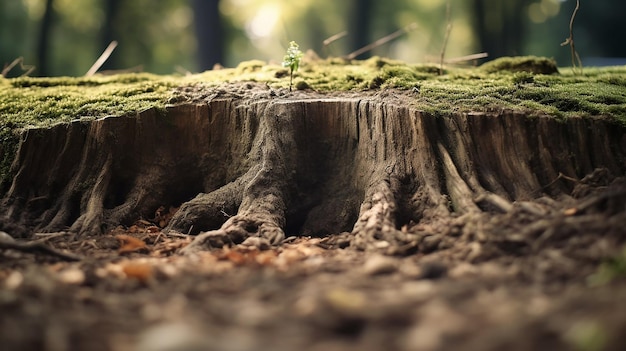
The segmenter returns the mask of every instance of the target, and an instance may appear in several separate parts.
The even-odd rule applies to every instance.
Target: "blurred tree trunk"
[[[582,57],[603,57],[626,58],[626,45],[623,45],[624,22],[623,15],[626,10],[626,3],[622,0],[606,0],[593,2],[581,1],[580,8],[575,20],[574,29],[575,34],[580,32],[580,39],[575,35],[576,43],[576,47]],[[575,6],[575,2],[562,6],[561,11],[565,14],[568,21]],[[564,37],[568,36],[566,30],[562,30]]]
[[[48,64],[50,45],[50,36],[53,23],[53,0],[46,0],[44,13],[41,24],[37,47],[37,60],[38,76],[49,76],[49,71]]]
[[[520,55],[522,52],[525,29],[525,10],[530,0],[509,0],[505,1],[497,0],[472,0],[473,20],[474,18],[479,44],[479,50],[488,52],[491,59],[503,56]]]
[[[195,22],[195,28],[198,45],[198,68],[202,71],[212,69],[215,64],[223,63],[223,41],[224,33],[222,28],[219,7],[219,0],[193,0],[193,6]]]
[[[306,25],[308,38],[311,44],[309,48],[319,55],[321,55],[324,48],[323,46],[323,42],[326,38],[328,34],[324,30],[324,26],[321,20],[322,17],[318,11],[309,14],[304,17],[304,22]]]
[[[352,5],[353,10],[349,14],[350,27],[349,34],[351,41],[350,51],[353,52],[367,45],[372,41],[370,28],[373,3],[373,0],[353,0]],[[369,57],[371,53],[367,52],[358,56],[357,59],[363,59]]]
[[[104,0],[103,8],[104,6],[105,19],[100,47],[98,48],[99,52],[96,54],[100,55],[105,48],[113,41],[117,39],[118,35],[116,31],[116,23],[120,6],[120,0]],[[109,70],[119,68],[119,66],[116,61],[116,56],[114,52],[107,60],[101,68],[101,70]]]

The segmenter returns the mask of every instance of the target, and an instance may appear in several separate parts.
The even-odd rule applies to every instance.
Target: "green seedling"
[[[289,42],[289,48],[287,49],[287,53],[284,57],[282,64],[283,67],[290,69],[290,84],[289,88],[292,92],[293,78],[293,74],[298,70],[303,53],[299,49],[299,45],[294,41]]]

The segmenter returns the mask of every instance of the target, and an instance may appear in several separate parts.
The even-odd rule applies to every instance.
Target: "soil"
[[[19,147],[14,182],[3,199],[1,229],[11,234],[0,236],[0,340],[6,350],[459,350],[543,349],[620,350],[626,327],[626,280],[623,275],[626,239],[626,174],[624,127],[599,118],[558,121],[545,115],[533,118],[505,111],[435,116],[411,109],[411,91],[384,90],[372,92],[324,94],[276,90],[247,82],[212,89],[197,85],[181,89],[177,105],[168,107],[165,116],[152,109],[126,117],[74,123],[26,133]]]

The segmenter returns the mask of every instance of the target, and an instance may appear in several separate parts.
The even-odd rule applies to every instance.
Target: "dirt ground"
[[[532,350],[622,350],[626,328],[626,278],[612,275],[611,267],[624,263],[614,259],[626,243],[626,187],[623,180],[608,178],[600,172],[577,185],[574,195],[515,203],[508,213],[487,212],[424,228],[419,225],[408,229],[421,234],[419,252],[403,257],[386,256],[345,247],[349,233],[335,234],[325,238],[289,237],[279,246],[263,250],[242,245],[183,256],[177,252],[192,240],[184,234],[161,231],[171,215],[165,208],[151,218],[97,237],[77,238],[66,232],[36,234],[27,249],[0,249],[0,342],[2,350],[114,350],[118,351],[193,350]],[[38,249],[44,246],[80,256],[79,262]]]

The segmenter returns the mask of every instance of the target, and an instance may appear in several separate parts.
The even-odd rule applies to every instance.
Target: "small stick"
[[[447,24],[446,31],[444,38],[444,41],[440,55],[440,62],[439,75],[443,75],[443,68],[445,52],[446,50],[450,34],[452,29],[451,16],[451,6],[449,0],[446,7],[446,20]]]
[[[559,172],[558,176],[552,181],[546,185],[542,187],[542,189],[546,189],[553,185],[557,182],[562,179],[568,180],[575,183],[579,182],[579,180],[575,178],[570,177],[565,175],[561,172]]]
[[[112,41],[104,51],[101,55],[86,73],[85,76],[89,77],[94,75],[97,72],[110,56],[118,44],[117,41]]]
[[[70,234],[70,232],[57,232],[53,233],[36,233],[33,235],[40,238],[32,241],[33,242],[42,242],[42,243],[57,237],[64,236]]]
[[[30,65],[24,65],[23,62],[23,57],[18,57],[9,64],[5,66],[0,74],[2,77],[6,77],[9,72],[18,64],[20,65],[20,69],[25,72],[20,76],[28,76],[35,68],[34,66]]]
[[[165,235],[170,237],[185,238],[189,238],[190,236],[190,234],[185,234],[172,231],[168,231],[170,232],[161,232]]]
[[[452,64],[469,61],[480,59],[488,57],[488,53],[484,52],[481,53],[473,54],[454,58],[448,59],[444,61],[445,63]]]
[[[342,32],[335,34],[328,38],[323,41],[323,44],[325,47],[338,40],[346,36],[347,36],[348,32],[346,31],[342,31]]]
[[[572,69],[575,74],[576,72],[576,68],[579,67],[582,75],[583,71],[583,67],[582,62],[575,48],[574,40],[573,27],[575,18],[580,7],[580,0],[576,0],[576,5],[570,20],[569,29],[569,37],[560,45],[563,46],[570,45],[572,61]]]
[[[358,56],[364,53],[372,50],[406,33],[409,33],[417,28],[417,23],[412,23],[407,26],[388,35],[351,53],[347,55],[347,59],[353,59]]]

